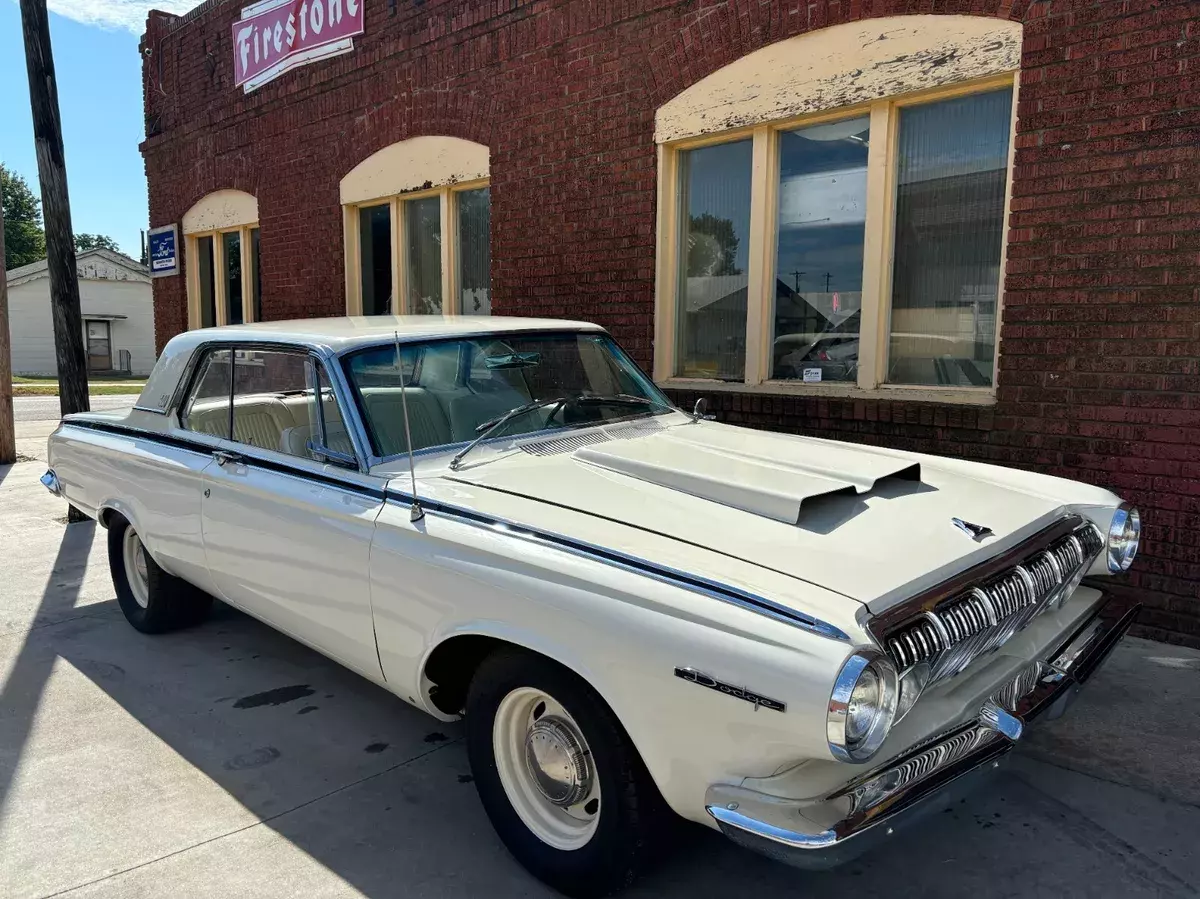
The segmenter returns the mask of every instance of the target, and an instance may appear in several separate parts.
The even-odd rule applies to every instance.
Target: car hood
[[[1107,491],[1055,478],[979,464],[825,440],[756,431],[709,422],[655,426],[653,420],[641,428],[605,428],[528,444],[514,452],[485,456],[443,476],[446,480],[533,500],[640,529],[814,584],[869,606],[873,613],[1010,547],[1070,511],[1114,505],[1120,501]],[[953,522],[956,518],[987,530],[977,538]]]

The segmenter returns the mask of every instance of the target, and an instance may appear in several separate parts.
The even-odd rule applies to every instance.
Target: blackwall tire
[[[513,856],[539,879],[568,896],[584,899],[610,895],[630,885],[657,849],[654,838],[667,814],[663,800],[619,721],[598,694],[575,674],[545,658],[521,651],[498,651],[484,660],[472,681],[466,702],[466,733],[470,763],[480,798],[495,830]],[[561,770],[587,771],[583,787],[576,781],[577,795],[561,785],[573,779],[551,780],[552,791],[562,789],[551,802],[544,788],[547,776],[542,766],[504,748],[523,720],[529,722],[530,741],[520,745],[551,746],[546,767],[553,773]],[[561,742],[575,740],[586,763],[555,767]],[[588,824],[589,809],[595,820]]]
[[[212,597],[184,581],[165,572],[145,550],[131,525],[122,517],[115,515],[108,529],[108,554],[113,582],[119,604],[126,618],[135,629],[148,634],[159,634],[198,624],[207,616],[212,604]]]

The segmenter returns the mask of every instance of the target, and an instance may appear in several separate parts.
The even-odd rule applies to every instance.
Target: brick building
[[[1105,485],[1140,506],[1146,523],[1142,556],[1118,589],[1147,601],[1140,627],[1149,636],[1200,646],[1200,5],[1192,0],[303,0],[284,6],[312,33],[363,11],[362,33],[284,61],[276,1],[209,0],[183,17],[151,12],[142,45],[151,226],[179,225],[183,275],[154,281],[157,343],[186,328],[233,321],[396,311],[486,312],[580,318],[602,322],[682,405],[704,395],[722,420],[1026,467]]]

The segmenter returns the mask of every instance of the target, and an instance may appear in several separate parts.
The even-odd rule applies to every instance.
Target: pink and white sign
[[[353,37],[364,32],[363,0],[264,0],[242,10],[240,19],[232,25],[235,83],[250,92],[295,67],[353,50]]]

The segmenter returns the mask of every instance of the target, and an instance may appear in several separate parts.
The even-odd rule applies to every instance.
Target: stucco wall
[[[1022,466],[1111,487],[1142,507],[1146,523],[1144,551],[1129,576],[1109,582],[1126,599],[1146,600],[1141,633],[1200,645],[1200,251],[1194,238],[1200,226],[1200,33],[1194,0],[616,0],[432,0],[366,4],[365,32],[351,53],[294,71],[248,95],[235,88],[227,35],[240,3],[210,1],[185,19],[152,15],[144,45],[148,139],[144,145],[152,226],[178,221],[196,200],[215,189],[238,188],[256,196],[259,206],[263,311],[266,318],[342,314],[345,307],[340,181],[354,166],[388,144],[420,135],[457,136],[490,147],[493,307],[498,313],[565,316],[602,322],[648,368],[653,352],[656,182],[655,111],[718,69],[779,41],[825,27],[901,14],[974,14],[1022,23],[1020,94],[996,404],[958,407],[910,400],[827,399],[722,393],[709,398],[726,421]],[[183,276],[155,281],[159,343],[186,326]]]
[[[136,375],[148,375],[156,358],[154,338],[153,304],[151,285],[143,281],[81,280],[79,284],[82,315],[85,321],[92,315],[125,315],[126,319],[110,321],[114,367],[118,360],[118,349],[130,350],[132,371]],[[57,370],[49,295],[49,280],[45,277],[12,286],[9,291],[9,307],[13,373],[19,375],[55,375]]]

